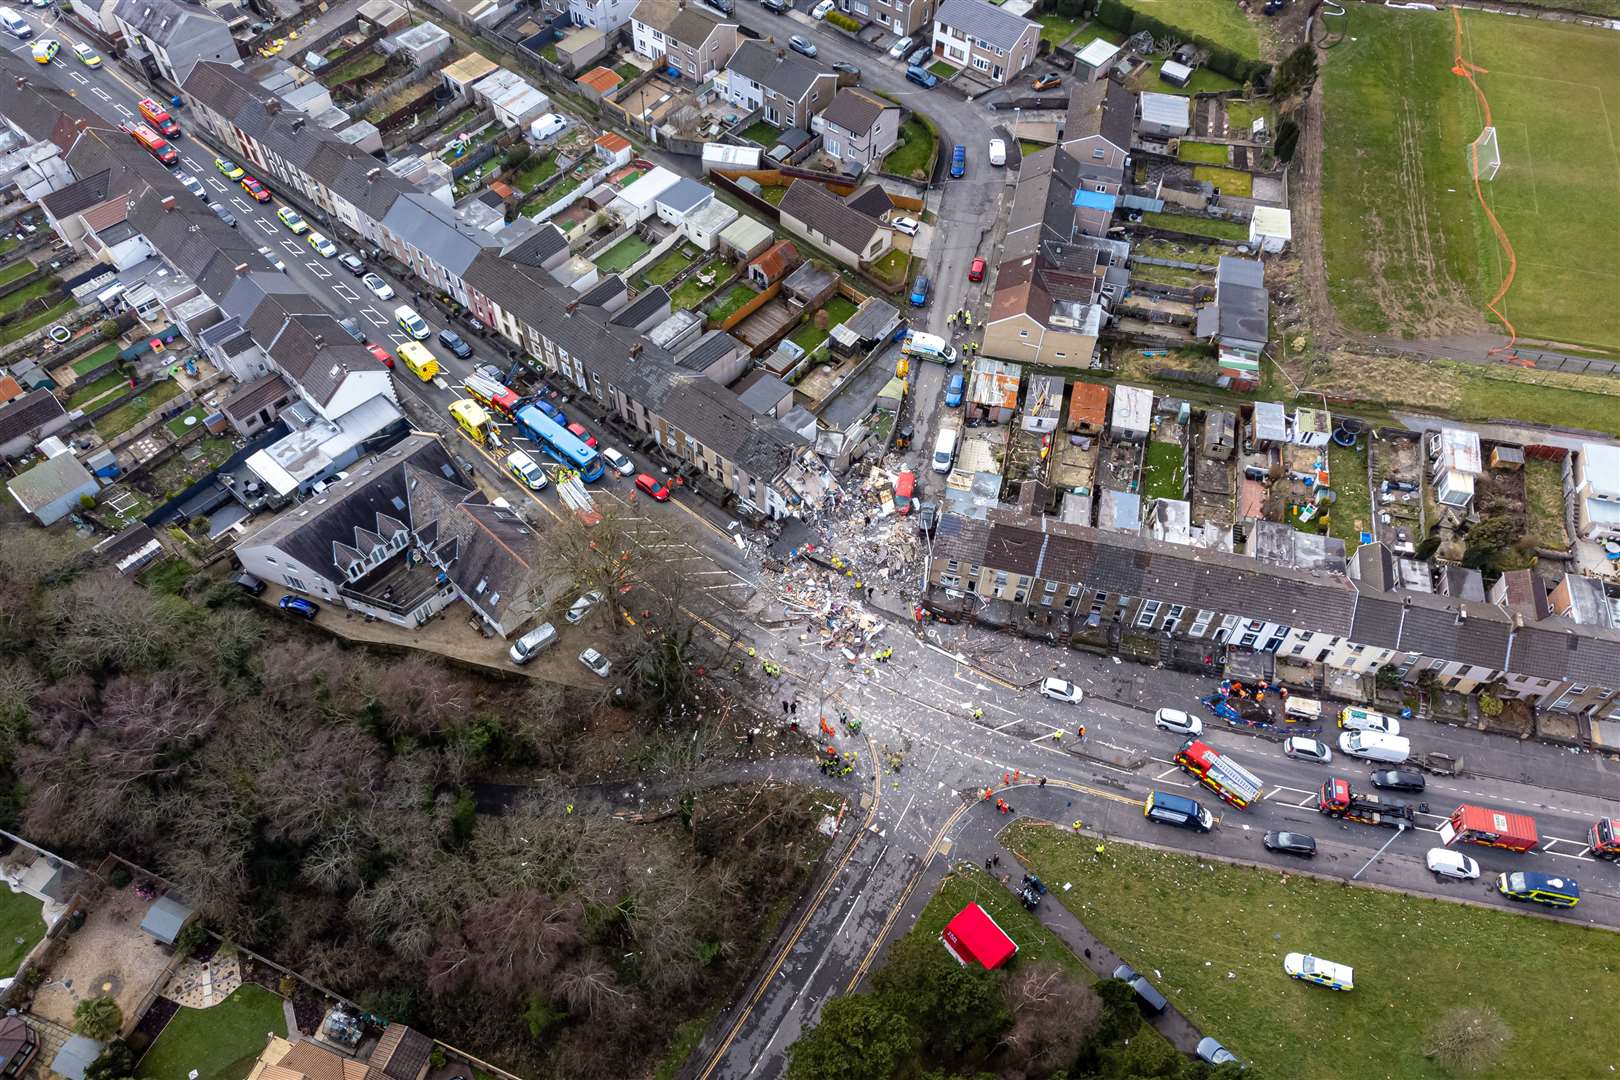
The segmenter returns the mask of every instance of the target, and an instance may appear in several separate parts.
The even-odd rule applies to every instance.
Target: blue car
[[[545,401],[540,401],[536,403],[541,412],[565,428],[569,422],[563,410]]]
[[[960,373],[952,375],[947,391],[945,401],[947,407],[955,408],[961,406],[965,387],[964,376]]]
[[[966,151],[964,145],[956,144],[953,148],[949,174],[952,179],[961,178],[965,175],[966,161]]]
[[[302,597],[291,595],[285,595],[278,600],[280,609],[300,616],[308,620],[314,620],[319,613],[319,606]]]
[[[926,275],[918,275],[914,282],[909,299],[912,306],[921,308],[927,304],[931,287],[931,283]]]
[[[937,76],[923,68],[915,65],[907,66],[906,79],[926,89],[931,89],[940,81]]]

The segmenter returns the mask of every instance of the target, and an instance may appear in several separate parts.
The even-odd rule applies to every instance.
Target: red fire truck
[[[1449,846],[1456,840],[1520,852],[1532,850],[1538,844],[1538,832],[1534,819],[1528,815],[1465,804],[1458,807],[1440,829],[1442,843]]]
[[[1186,742],[1175,756],[1175,763],[1216,794],[1224,801],[1242,809],[1261,796],[1264,782],[1226,755],[1220,753],[1197,738]]]
[[[1414,819],[1414,809],[1407,804],[1393,801],[1386,802],[1376,795],[1365,795],[1354,792],[1348,779],[1334,777],[1325,782],[1319,793],[1317,811],[1328,816],[1394,828],[1407,828]]]
[[[1589,826],[1588,834],[1589,854],[1595,858],[1611,861],[1620,861],[1620,819],[1602,819]]]
[[[465,380],[465,386],[470,396],[486,407],[498,413],[506,420],[511,421],[515,416],[520,400],[516,393],[499,383],[476,374],[469,374]]]
[[[162,164],[172,167],[179,163],[179,153],[155,131],[146,125],[125,123],[120,127]]]
[[[165,108],[152,98],[142,98],[137,103],[138,112],[144,120],[166,138],[171,139],[179,137],[182,133],[179,125]]]

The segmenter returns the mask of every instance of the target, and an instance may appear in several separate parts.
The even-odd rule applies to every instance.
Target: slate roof
[[[367,1061],[371,1068],[380,1070],[390,1080],[416,1080],[418,1074],[428,1062],[433,1048],[433,1041],[423,1034],[401,1024],[391,1024],[384,1032]]]
[[[812,181],[800,179],[790,184],[777,209],[784,216],[791,217],[843,247],[858,254],[866,248],[875,232],[884,227],[878,221],[852,208],[821,185]]]
[[[1620,668],[1620,636],[1613,632],[1578,626],[1566,619],[1557,616],[1515,629],[1505,668],[1515,674],[1572,682],[1578,685],[1614,687]]]
[[[548,260],[568,248],[567,237],[552,223],[546,222],[542,227],[513,246],[502,250],[501,257],[534,266],[544,266]]]
[[[623,277],[618,274],[607,274],[598,283],[582,294],[580,299],[582,304],[597,307],[603,307],[628,291]]]
[[[239,390],[223,403],[221,411],[234,420],[242,420],[273,404],[293,391],[281,373],[273,373],[241,386]]]
[[[1218,337],[1246,341],[1266,341],[1269,334],[1269,298],[1263,282],[1263,267],[1260,261],[1232,256],[1221,256],[1218,261],[1216,298]]]
[[[725,25],[724,21],[694,6],[672,0],[641,0],[631,15],[632,19],[659,30],[679,43],[696,49],[702,46],[717,27]]]
[[[413,192],[395,200],[383,220],[384,224],[399,236],[404,237],[430,260],[460,278],[478,255],[484,250],[498,247],[497,242],[488,234],[466,225],[456,218],[453,211],[431,196]]]
[[[727,65],[728,71],[735,71],[763,87],[795,102],[802,98],[819,78],[832,76],[813,61],[793,51],[783,50],[781,54],[761,42],[745,41],[736,49]]]
[[[663,286],[655,286],[641,293],[633,302],[612,316],[612,322],[622,327],[637,327],[648,319],[652,318],[670,305],[670,295]]]
[[[680,367],[699,372],[703,372],[717,362],[740,352],[747,352],[747,347],[732,335],[721,330],[713,330],[704,335],[680,356],[678,363]]]
[[[112,173],[110,169],[103,169],[51,193],[42,200],[42,204],[49,213],[58,220],[104,202],[108,199]]]
[[[1457,601],[1435,594],[1402,594],[1404,608],[1398,650],[1495,669],[1503,668],[1506,662],[1511,622],[1499,609],[1488,605]]]
[[[31,392],[0,407],[0,443],[9,442],[64,415],[65,411],[60,401],[47,389],[42,388]]]
[[[694,179],[683,177],[656,197],[655,202],[668,208],[676,214],[688,213],[714,197],[714,191],[706,185]]]
[[[824,121],[837,126],[855,135],[866,135],[886,109],[899,109],[896,105],[881,100],[853,88],[847,87],[839,90],[822,114]]]
[[[875,219],[881,219],[883,215],[894,209],[894,204],[887,191],[877,184],[869,184],[850,196],[844,201],[848,207]]]
[[[151,40],[168,48],[179,42],[190,40],[210,26],[222,28],[226,25],[220,18],[203,7],[177,3],[173,0],[117,0],[115,15]]]
[[[10,480],[6,487],[25,511],[36,512],[63,497],[93,482],[94,478],[87,468],[71,453],[62,453],[38,463]]]
[[[980,0],[945,0],[939,6],[933,21],[965,32],[973,37],[989,41],[992,45],[1007,49],[1013,48],[1028,27],[1037,24]]]
[[[1072,87],[1061,140],[1065,146],[1075,140],[1099,135],[1121,150],[1129,151],[1135,120],[1135,101],[1131,92],[1109,78],[1098,81],[1078,82]]]

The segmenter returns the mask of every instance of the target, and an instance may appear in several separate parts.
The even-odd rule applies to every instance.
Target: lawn
[[[745,283],[737,283],[724,295],[708,313],[708,317],[720,323],[735,313],[758,295],[758,290]]]
[[[1159,78],[1159,67],[1162,61],[1155,58],[1148,66],[1137,73],[1127,82],[1127,88],[1137,92],[1145,91],[1184,96],[1242,89],[1240,83],[1207,67],[1197,68],[1185,86],[1180,87]]]
[[[1560,462],[1527,458],[1523,469],[1526,488],[1526,505],[1529,533],[1538,547],[1558,551],[1567,550],[1570,544],[1565,526],[1565,507],[1563,493],[1562,466]]]
[[[79,408],[119,387],[126,386],[129,380],[116,370],[89,383],[75,383],[67,402],[69,410]]]
[[[959,864],[950,871],[906,935],[937,939],[947,923],[969,903],[978,903],[1019,946],[1014,963],[1050,963],[1088,982],[1095,981],[1090,971],[1056,934],[1043,925],[1040,919],[1026,910],[1005,886],[975,865]]]
[[[1587,1036],[1589,1017],[1580,1008],[1564,1007],[1572,992],[1584,1000],[1607,1001],[1620,992],[1614,935],[1589,928],[1496,910],[1223,864],[1114,842],[1101,859],[1091,852],[1093,841],[1031,824],[1015,825],[1008,843],[1052,888],[1052,894],[1137,970],[1162,973],[1153,983],[1200,1027],[1266,1076],[1439,1078],[1454,1075],[1423,1055],[1424,1036],[1439,1013],[1464,1002],[1494,1009],[1513,1035],[1480,1076],[1540,1076],[1553,1061],[1557,1076],[1608,1076],[1614,1048]],[[1329,958],[1355,968],[1355,992],[1344,995],[1287,979],[1280,968],[1285,952],[1319,949]],[[1409,839],[1394,846],[1410,854],[1424,843]]]
[[[1018,143],[1019,150],[1021,157],[1027,157],[1040,151],[1049,148],[1051,144],[1032,141],[1033,140],[1021,139]]]
[[[840,324],[853,315],[856,309],[855,305],[841,296],[835,296],[825,304],[821,310],[827,314],[826,329],[817,328],[814,318],[800,326],[790,335],[790,339],[807,353],[815,348],[828,337],[831,328]]]
[[[173,380],[165,380],[150,385],[134,398],[95,421],[95,427],[104,439],[110,439],[132,428],[154,410],[181,393],[181,387]]]
[[[1236,4],[1221,0],[1177,0],[1173,3],[1166,3],[1161,0],[1120,0],[1124,7],[1142,13],[1250,59],[1258,59],[1260,55],[1260,38],[1258,21],[1248,18]]]
[[[894,288],[898,288],[905,283],[905,275],[909,266],[910,254],[897,248],[891,250],[872,264],[870,271],[876,278]]]
[[[1359,547],[1361,531],[1374,532],[1368,480],[1368,449],[1365,439],[1359,439],[1353,448],[1342,447],[1335,441],[1328,446],[1328,465],[1331,485],[1336,495],[1336,501],[1329,510],[1329,534],[1344,541],[1349,553]]]
[[[1252,194],[1253,177],[1249,172],[1214,166],[1199,165],[1193,167],[1192,174],[1194,181],[1206,181],[1212,184],[1221,194],[1247,198]]]
[[[550,152],[543,154],[534,154],[520,167],[513,172],[510,179],[513,187],[526,194],[532,191],[557,172],[556,152]]]
[[[961,69],[943,60],[939,60],[929,65],[927,70],[943,79],[949,79],[955,76]]]
[[[1170,213],[1143,212],[1142,224],[1148,227],[1237,242],[1245,242],[1248,238],[1248,227],[1245,223]]]
[[[208,414],[209,410],[204,405],[198,405],[167,421],[165,425],[175,439],[180,439],[193,430],[197,429]]]
[[[46,929],[43,919],[41,902],[25,893],[16,893],[8,889],[0,889],[0,971],[6,976],[14,975],[26,956],[43,937]]]
[[[524,216],[534,217],[561,200],[578,188],[584,180],[576,176],[568,176],[555,184],[540,198],[524,207],[523,211]]]
[[[77,308],[77,303],[69,298],[49,309],[16,321],[0,329],[0,346],[18,341],[44,326],[49,325],[67,316]]]
[[[641,69],[632,63],[624,62],[612,69],[627,83],[638,77],[643,73]]]
[[[1041,38],[1055,46],[1060,45],[1080,31],[1085,24],[1083,20],[1056,13],[1047,13],[1033,16],[1033,19],[1041,25]]]
[[[916,171],[929,169],[934,156],[935,137],[926,125],[917,116],[912,115],[901,125],[900,134],[901,144],[884,159],[882,166],[883,171],[902,176],[910,176]]]
[[[138,1077],[154,1080],[173,1080],[197,1072],[199,1080],[241,1080],[246,1077],[265,1045],[267,1031],[285,1037],[287,1031],[281,998],[255,984],[244,984],[224,1001],[208,1009],[181,1008],[164,1029],[140,1063]]]
[[[4,268],[0,268],[0,285],[7,284],[34,272],[35,268],[34,264],[25,259],[21,259]]]
[[[381,69],[387,62],[386,56],[368,49],[358,55],[347,58],[322,73],[322,81],[324,85],[333,86],[372,74]]]
[[[761,190],[761,197],[773,206],[778,206],[787,193],[788,185],[764,185]]]
[[[1177,500],[1185,497],[1186,467],[1184,450],[1177,443],[1155,441],[1148,444],[1144,457],[1142,487],[1141,492],[1143,499],[1163,498]]]
[[[754,142],[767,149],[774,146],[781,133],[779,128],[763,120],[758,120],[739,133],[741,138]]]
[[[92,351],[73,363],[71,367],[75,374],[81,376],[94,371],[110,360],[116,357],[120,349],[116,343],[110,342]]]
[[[662,256],[641,275],[645,283],[653,286],[664,285],[671,281],[695,261],[686,251],[683,245],[678,244]]]
[[[453,166],[471,156],[479,147],[503,134],[505,129],[499,124],[492,123],[484,128],[462,145],[459,154],[454,146],[447,149],[439,155],[442,162]]]
[[[1274,131],[1276,126],[1275,107],[1268,101],[1248,101],[1241,99],[1229,98],[1224,100],[1228,130],[1234,137],[1251,132],[1254,119],[1265,118],[1268,127]]]
[[[1323,72],[1328,139],[1323,160],[1323,227],[1330,292],[1341,317],[1352,329],[1423,336],[1494,323],[1483,307],[1504,280],[1507,261],[1469,182],[1466,147],[1481,133],[1481,110],[1468,82],[1452,74],[1454,33],[1451,13],[1404,12],[1357,5],[1339,28],[1350,38],[1328,53]],[[1496,179],[1481,186],[1515,252],[1517,272],[1502,308],[1522,336],[1620,352],[1620,266],[1613,256],[1620,247],[1620,110],[1602,107],[1620,67],[1620,37],[1608,31],[1468,11],[1461,14],[1467,58],[1489,72],[1477,75],[1498,126],[1502,167]],[[1598,108],[1571,107],[1573,102],[1597,102]]]
[[[39,279],[0,297],[0,316],[9,315],[20,310],[28,303],[52,291],[54,286],[48,277]]]
[[[595,265],[604,273],[617,273],[625,271],[648,253],[652,245],[647,241],[633,234],[624,238],[607,251],[596,258]]]
[[[728,283],[732,279],[718,280],[709,285],[705,285],[699,280],[702,275],[694,274],[686,280],[671,293],[672,308],[683,310],[694,310],[713,293]]]
[[[1183,139],[1178,145],[1177,155],[1179,160],[1186,162],[1224,166],[1229,163],[1229,154],[1228,147],[1222,144],[1206,143]]]

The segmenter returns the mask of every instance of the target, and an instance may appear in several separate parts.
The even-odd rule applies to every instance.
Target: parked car
[[[1373,787],[1410,792],[1423,792],[1426,787],[1425,777],[1420,773],[1410,770],[1375,770],[1370,777]]]
[[[1310,858],[1316,854],[1316,841],[1308,835],[1286,831],[1269,831],[1264,834],[1263,843],[1268,850]]]
[[[478,363],[473,365],[473,372],[483,378],[502,385],[506,385],[506,373],[496,366],[489,363]]]
[[[401,305],[395,309],[394,314],[397,325],[411,338],[419,341],[427,339],[431,334],[431,328],[414,309],[406,305]]]
[[[1353,968],[1307,954],[1289,953],[1284,957],[1284,970],[1290,977],[1347,992],[1353,990]]]
[[[306,244],[323,258],[331,258],[336,256],[337,248],[330,240],[320,233],[312,231],[306,236]]]
[[[931,501],[922,501],[918,503],[917,522],[919,530],[924,533],[932,533],[937,526],[939,513],[938,503]]]
[[[646,473],[642,473],[636,476],[635,483],[636,487],[649,495],[657,501],[662,502],[668,501],[670,497],[670,490],[651,475]]]
[[[783,15],[787,14],[792,8],[786,0],[761,0],[761,7],[776,14]]]
[[[233,160],[221,157],[214,157],[214,164],[217,170],[228,179],[238,180],[246,175],[245,171],[237,164]],[[281,213],[285,222],[285,215],[292,214],[292,211],[284,209]]]
[[[966,167],[966,150],[963,144],[954,144],[952,151],[949,173],[951,178],[961,178],[965,175]]]
[[[1126,982],[1136,991],[1140,1003],[1153,1013],[1161,1013],[1167,1008],[1168,1003],[1164,996],[1144,978],[1127,965],[1121,964],[1112,972],[1113,978]]]
[[[1039,691],[1042,696],[1058,701],[1070,704],[1079,704],[1083,699],[1084,695],[1082,690],[1075,684],[1066,680],[1051,676],[1043,678]]]
[[[600,452],[606,466],[620,476],[628,476],[635,472],[635,467],[632,461],[620,451],[611,447],[603,448]]]
[[[209,203],[210,210],[224,223],[233,228],[237,228],[237,221],[234,216],[221,203]]]
[[[280,207],[277,212],[277,217],[285,227],[297,235],[307,232],[310,227],[295,210],[287,207]]]
[[[807,57],[814,58],[817,54],[817,47],[806,38],[800,35],[791,35],[789,39],[789,47],[794,51],[798,52]]]
[[[559,640],[558,632],[550,622],[541,624],[518,639],[509,650],[509,657],[513,663],[521,665],[526,663]]]
[[[87,67],[96,68],[100,67],[103,59],[89,46],[82,42],[72,43],[72,50],[80,61]]]
[[[1480,872],[1479,863],[1467,856],[1450,848],[1438,847],[1429,849],[1426,856],[1426,864],[1429,870],[1438,876],[1464,880],[1478,879]]]
[[[580,662],[599,677],[604,679],[608,678],[611,671],[611,661],[592,646],[579,653]]]
[[[1331,750],[1327,745],[1317,740],[1298,736],[1290,736],[1285,739],[1283,746],[1285,756],[1322,764],[1330,764],[1332,757]]]
[[[812,18],[819,21],[824,20],[828,13],[834,10],[835,6],[834,0],[820,0],[811,11]]]
[[[464,359],[470,357],[474,351],[466,341],[452,329],[446,328],[439,331],[438,340],[457,357]]]
[[[540,491],[548,486],[549,480],[545,473],[529,454],[519,449],[508,454],[506,461],[507,469],[519,482],[532,491]]]
[[[239,182],[240,187],[258,203],[268,203],[271,199],[271,193],[262,183],[252,176],[243,176]]]
[[[351,317],[345,317],[338,320],[343,329],[359,344],[367,344],[367,338],[358,321]]]
[[[928,276],[919,274],[914,281],[909,298],[911,305],[915,307],[923,307],[927,304],[931,289],[931,284]]]
[[[1154,723],[1156,728],[1178,734],[1196,737],[1202,733],[1203,727],[1202,720],[1181,710],[1169,708],[1159,708],[1155,714]]]
[[[381,346],[373,343],[367,346],[368,350],[374,358],[385,367],[389,369],[393,369],[395,362],[393,356],[388,353],[388,351]]]
[[[931,89],[939,83],[939,77],[919,66],[912,65],[907,67],[905,79],[926,89]]]
[[[291,595],[283,595],[277,603],[280,609],[308,620],[314,620],[318,615],[320,610],[318,605],[302,597]]]
[[[1239,1060],[1214,1037],[1206,1036],[1200,1040],[1196,1047],[1196,1055],[1203,1061],[1212,1065],[1221,1065]]]
[[[922,66],[926,64],[932,56],[932,52],[931,48],[928,44],[924,44],[913,51],[906,59],[908,65]]]
[[[1005,140],[998,138],[990,139],[987,150],[988,162],[993,166],[1000,167],[1005,166],[1007,157]]]
[[[962,373],[958,372],[952,375],[946,391],[945,401],[946,407],[953,408],[961,406],[965,388],[965,381]]]
[[[591,590],[578,597],[570,607],[565,616],[566,621],[571,624],[576,624],[583,620],[589,613],[603,598],[603,592],[596,590]]]
[[[914,39],[909,36],[901,38],[890,47],[888,55],[894,59],[900,59],[908,55],[915,45]]]
[[[986,260],[982,257],[976,257],[972,262],[969,269],[968,278],[970,282],[983,282],[987,268]]]
[[[592,449],[596,449],[598,445],[598,439],[580,423],[575,422],[565,426],[569,432]]]
[[[202,183],[194,177],[183,173],[176,173],[176,178],[186,190],[195,196],[207,201],[209,197],[206,189]]]
[[[899,473],[896,478],[893,490],[893,497],[895,512],[903,516],[909,514],[913,508],[916,483],[916,477],[912,471],[907,470]]]
[[[367,273],[362,277],[362,282],[377,299],[385,301],[393,299],[396,295],[390,284],[375,273]]]
[[[905,216],[893,218],[891,224],[895,230],[909,236],[915,236],[920,228],[920,223],[917,219]]]
[[[345,471],[339,471],[331,475],[323,478],[311,484],[311,494],[316,495],[323,493],[337,484],[347,479],[349,474]]]
[[[861,69],[858,65],[847,62],[839,61],[831,64],[830,66],[833,71],[859,78],[862,73]]]
[[[258,249],[258,253],[266,259],[273,269],[279,272],[286,272],[286,265],[282,259],[277,255],[273,249],[268,246],[263,246]]]
[[[337,258],[338,263],[355,276],[361,276],[366,274],[365,264],[358,254],[350,253],[343,253]]]
[[[233,583],[252,595],[257,596],[261,595],[267,588],[266,583],[251,573],[244,571],[233,578]]]
[[[1032,89],[1036,91],[1041,91],[1054,88],[1061,84],[1062,80],[1060,75],[1053,73],[1037,76],[1032,82]]]

